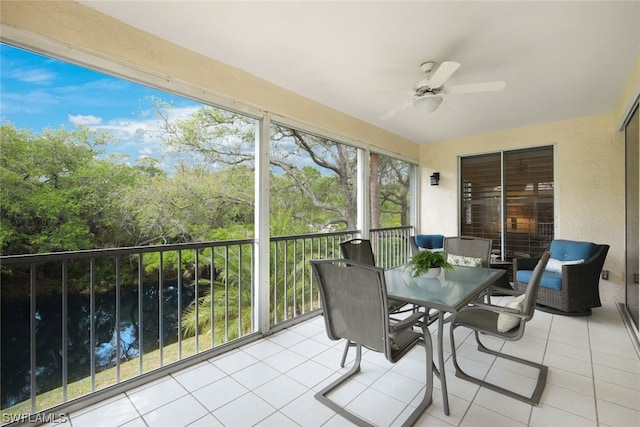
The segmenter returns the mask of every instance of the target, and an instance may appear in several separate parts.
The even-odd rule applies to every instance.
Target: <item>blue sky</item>
[[[48,128],[56,129],[62,126],[71,131],[81,124],[91,129],[108,131],[112,137],[106,150],[107,154],[126,154],[126,162],[133,165],[140,157],[152,157],[160,161],[159,166],[171,175],[177,162],[181,159],[192,162],[198,157],[194,153],[179,154],[166,148],[155,132],[159,127],[159,119],[151,109],[153,105],[149,98],[156,97],[172,104],[172,108],[167,113],[171,120],[188,117],[203,105],[197,102],[52,58],[0,43],[0,119],[11,123],[18,129],[29,129],[37,134]],[[308,155],[295,159],[287,152],[288,159],[302,166],[316,166]],[[324,174],[329,171],[318,167]],[[274,173],[282,172],[277,167]]]
[[[78,125],[84,125],[90,128],[110,131],[115,140],[109,151],[128,154],[131,164],[140,156],[166,157],[160,150],[161,145],[152,131],[157,125],[157,118],[150,110],[151,104],[148,97],[156,96],[173,103],[173,114],[186,115],[195,110],[200,104],[183,98],[47,57],[0,43],[0,119],[13,123],[16,128],[26,128],[39,133],[46,128],[58,128],[62,126],[72,130]]]

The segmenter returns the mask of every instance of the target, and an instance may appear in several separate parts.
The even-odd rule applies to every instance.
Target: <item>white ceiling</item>
[[[640,50],[640,1],[563,2],[483,1],[282,1],[84,1],[80,2],[121,21],[197,52],[238,68],[357,118],[419,143],[425,143],[505,129],[610,112],[614,109]],[[502,92],[445,96],[445,106],[430,114],[411,108],[387,120],[379,120],[380,116],[411,97],[392,90],[411,90],[414,82],[424,77],[417,67],[426,60],[459,62],[461,66],[446,83],[452,85],[504,80],[507,88]]]

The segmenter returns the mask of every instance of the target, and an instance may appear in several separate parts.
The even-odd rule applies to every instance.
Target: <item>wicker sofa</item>
[[[550,246],[551,258],[544,273],[541,281],[537,299],[538,309],[569,315],[591,315],[591,308],[601,306],[599,291],[599,284],[600,274],[610,245],[557,239],[552,241]],[[532,271],[539,258],[513,258],[513,266],[514,288],[519,291],[524,292],[531,276]]]

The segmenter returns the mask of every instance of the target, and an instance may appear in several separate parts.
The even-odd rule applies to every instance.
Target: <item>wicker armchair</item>
[[[561,273],[555,273],[546,271],[543,275],[537,299],[538,309],[568,315],[591,315],[591,308],[601,306],[599,294],[599,284],[600,274],[610,245],[598,244],[590,244],[593,248],[591,254],[581,263],[561,265]],[[514,288],[522,293],[526,290],[528,272],[533,269],[540,257],[532,258],[513,258],[513,266]],[[586,242],[577,242],[554,240],[550,247],[552,258],[563,259],[557,251],[554,255],[554,245],[575,243],[584,244]],[[553,289],[553,279],[560,280],[560,289]]]

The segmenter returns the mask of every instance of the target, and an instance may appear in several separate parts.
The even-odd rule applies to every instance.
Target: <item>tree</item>
[[[253,202],[253,173],[245,166],[228,167],[215,172],[208,171],[206,166],[180,164],[172,176],[159,175],[145,181],[123,194],[120,200],[120,210],[129,216],[128,223],[137,224],[136,244],[142,245],[154,242],[162,244],[209,240],[218,229],[237,229],[236,234],[225,238],[244,238],[253,235],[254,209]]]
[[[98,158],[110,135],[82,128],[72,131],[62,128],[45,130],[39,135],[27,130],[19,130],[9,123],[2,123],[1,128],[1,140],[0,179],[2,183],[0,191],[0,247],[3,254],[13,254],[86,249],[118,243],[119,236],[114,236],[113,227],[118,221],[114,201],[117,195],[134,182],[139,173],[135,168]]]
[[[272,150],[270,160],[275,176],[282,174],[290,180],[296,196],[308,199],[312,206],[333,214],[330,218],[326,218],[322,224],[313,224],[317,228],[322,228],[332,224],[342,224],[349,229],[356,229],[356,207],[355,180],[356,166],[355,149],[315,135],[305,133],[274,123],[271,130]],[[169,113],[169,104],[156,101],[156,110],[162,122],[159,133],[168,146],[180,152],[190,152],[198,156],[213,169],[242,164],[254,167],[254,156],[255,124],[252,119],[231,112],[208,106],[201,107],[191,116],[185,119],[173,120]],[[314,191],[315,182],[311,178],[318,178],[303,167],[312,165],[322,171],[322,176],[333,174],[339,184],[340,203],[335,203],[335,192],[329,196]],[[290,192],[284,199],[291,201],[293,196]]]
[[[274,124],[272,134],[272,150],[271,163],[274,167],[279,168],[291,178],[301,195],[310,200],[314,207],[334,214],[322,224],[316,224],[320,229],[333,224],[343,224],[348,229],[356,229],[357,198],[355,185],[357,169],[356,160],[356,150],[351,147],[320,137],[293,129]],[[317,178],[320,174],[312,175],[308,167],[301,167],[301,162],[307,157],[326,175],[333,176],[337,185],[330,193],[323,192],[316,186],[311,178]]]
[[[370,193],[371,219],[371,228],[381,228],[380,217],[380,201],[379,168],[379,155],[376,153],[370,153],[370,175],[369,179]]]
[[[409,197],[410,183],[409,164],[403,161],[380,155],[378,177],[380,220],[380,227],[399,226],[405,226],[409,225]]]

